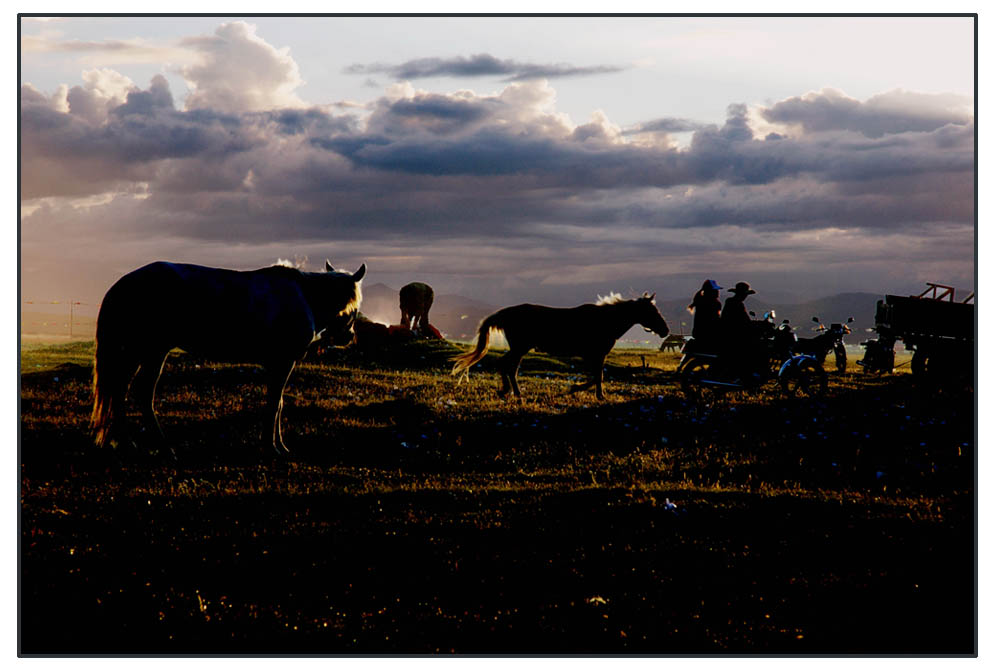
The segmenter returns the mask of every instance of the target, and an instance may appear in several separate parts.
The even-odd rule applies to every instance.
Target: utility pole
[[[69,322],[69,338],[72,339],[73,335],[73,311],[74,305],[80,305],[81,303],[77,301],[70,300],[69,303],[70,307]]]

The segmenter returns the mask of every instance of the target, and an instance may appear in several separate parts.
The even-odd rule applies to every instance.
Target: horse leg
[[[144,356],[140,364],[139,371],[133,383],[134,395],[141,407],[143,418],[148,428],[160,444],[166,444],[166,439],[156,416],[154,408],[155,391],[168,352],[162,351],[157,351]]]
[[[266,367],[267,383],[267,404],[268,416],[273,415],[272,438],[272,445],[278,454],[286,454],[290,452],[283,442],[280,423],[283,404],[283,392],[288,380],[295,365],[295,361],[290,362],[274,363]]]
[[[605,356],[601,356],[595,363],[595,366],[593,371],[595,379],[596,389],[596,396],[598,400],[604,400],[605,396],[603,390],[603,375]]]
[[[516,379],[521,361],[526,352],[518,351],[511,360],[510,365],[510,373],[509,371],[510,380],[513,390],[514,396],[519,400],[521,399],[521,395],[518,383]]]
[[[512,384],[508,369],[514,351],[510,351],[504,355],[499,362],[500,373],[502,384],[499,394],[501,398],[506,396],[511,390]]]
[[[521,360],[527,351],[516,348],[512,348],[500,359],[499,364],[502,383],[502,387],[499,393],[500,397],[505,397],[511,390],[516,398],[521,399],[520,390],[516,378]]]
[[[570,392],[573,393],[591,388],[596,385],[596,395],[599,400],[603,400],[604,396],[602,384],[603,380],[603,376],[604,356],[595,361],[589,361],[587,365],[592,376],[591,380],[583,383],[577,384],[571,387]]]
[[[129,436],[130,430],[126,428],[127,405],[127,397],[134,377],[139,366],[139,362],[133,362],[131,358],[127,358],[115,372],[112,384],[109,419],[107,430],[107,443],[111,443],[112,439],[119,440],[123,438],[135,448],[135,443]]]

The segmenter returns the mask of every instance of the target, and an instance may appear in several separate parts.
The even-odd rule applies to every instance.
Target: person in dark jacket
[[[740,282],[727,291],[735,293],[725,301],[720,317],[721,333],[726,356],[730,358],[736,371],[742,377],[753,372],[752,368],[759,351],[759,343],[753,327],[753,322],[744,303],[747,296],[757,293],[745,282]]]
[[[719,298],[719,292],[723,288],[712,279],[706,279],[701,288],[693,297],[687,308],[690,313],[694,314],[694,320],[692,332],[692,337],[704,344],[711,344],[716,342],[718,338],[722,305]]]
[[[729,334],[742,334],[751,330],[751,319],[744,303],[746,297],[756,293],[747,282],[739,282],[727,291],[735,294],[727,299],[720,315],[722,326]]]

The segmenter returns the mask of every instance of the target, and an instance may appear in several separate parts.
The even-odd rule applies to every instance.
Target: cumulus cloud
[[[720,112],[721,123],[707,124],[663,115],[624,129],[600,110],[580,125],[558,110],[553,84],[543,80],[513,81],[496,93],[422,91],[400,82],[371,102],[330,108],[306,107],[292,92],[302,82],[292,56],[262,41],[247,23],[224,24],[213,36],[186,41],[204,60],[184,73],[195,85],[191,100],[178,109],[166,79],[157,75],[144,89],[106,67],[86,71],[82,83],[46,94],[27,84],[21,89],[22,201],[25,262],[40,263],[45,244],[96,250],[101,240],[122,251],[121,263],[139,264],[172,251],[177,259],[213,262],[206,253],[252,266],[305,253],[350,264],[369,259],[371,268],[405,277],[420,273],[494,300],[542,286],[561,289],[588,276],[606,292],[610,278],[657,290],[653,277],[719,267],[730,271],[779,266],[788,271],[828,264],[832,271],[888,272],[876,259],[922,258],[929,248],[957,275],[971,266],[974,122],[957,99],[895,91],[863,102],[830,92],[793,98],[757,110],[739,102]],[[645,135],[694,132],[689,147],[647,142]],[[769,136],[764,140],[756,119],[767,121]],[[909,235],[924,242],[901,244]]]
[[[353,64],[343,69],[344,73],[361,75],[374,74],[386,74],[399,81],[435,77],[469,77],[498,76],[508,82],[596,75],[621,72],[628,68],[612,65],[578,66],[564,63],[552,64],[541,64],[520,62],[512,59],[501,59],[486,53],[468,57],[460,56],[449,58],[420,58],[397,64],[376,63],[372,64]]]
[[[186,101],[186,109],[208,108],[218,111],[232,113],[307,106],[293,91],[304,83],[298,67],[287,48],[277,49],[257,35],[255,26],[242,21],[221,24],[213,36],[188,37],[181,44],[198,52],[202,57],[202,62],[182,68],[182,74],[192,90]]]

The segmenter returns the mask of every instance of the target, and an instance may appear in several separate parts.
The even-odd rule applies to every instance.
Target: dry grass
[[[342,351],[308,360],[293,375],[286,395],[285,436],[294,456],[276,461],[260,441],[266,431],[260,371],[253,365],[218,365],[175,353],[161,380],[158,411],[179,460],[149,454],[134,413],[132,439],[100,453],[89,442],[89,344],[30,348],[22,352],[21,463],[22,650],[26,652],[654,652],[973,652],[973,401],[969,391],[943,393],[914,387],[909,377],[832,376],[827,398],[789,401],[770,389],[728,395],[708,411],[687,403],[671,373],[678,356],[649,351],[615,351],[606,367],[608,402],[565,391],[579,373],[576,361],[531,354],[522,365],[523,404],[497,398],[496,352],[489,354],[461,387],[449,373],[454,344],[417,342],[389,352]]]

